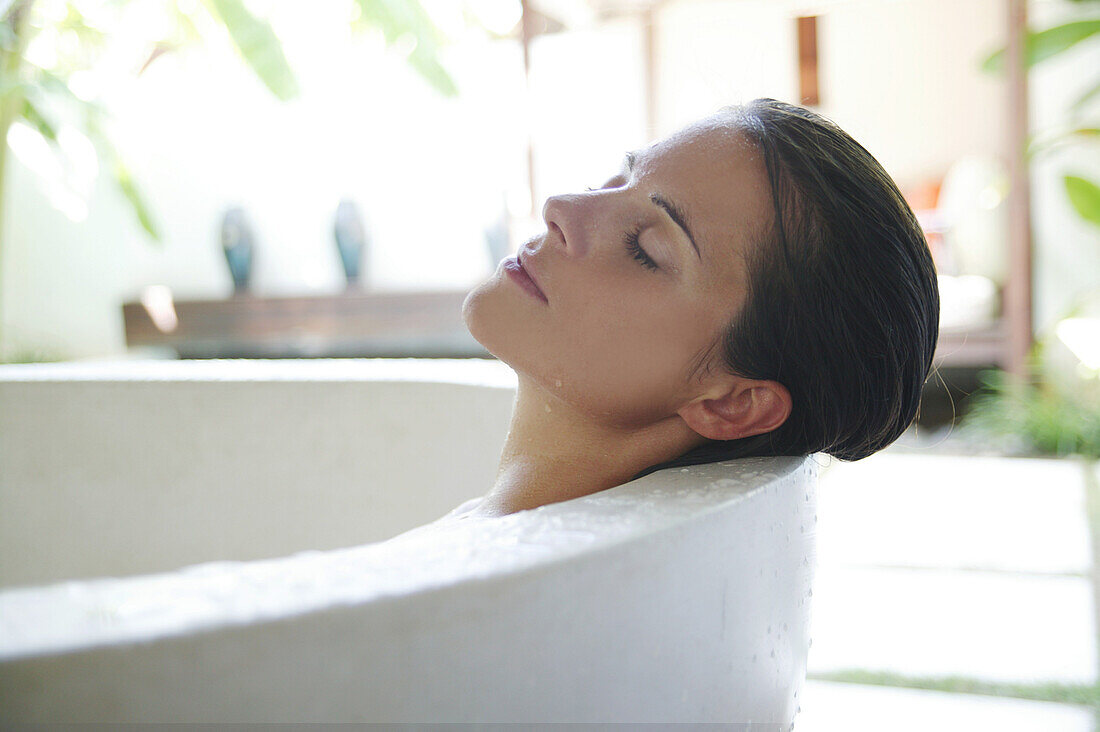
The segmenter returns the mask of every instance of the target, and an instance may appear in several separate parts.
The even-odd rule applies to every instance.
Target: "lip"
[[[515,257],[511,257],[504,260],[504,268],[509,277],[530,295],[548,304],[548,299],[536,281],[532,272],[522,261],[522,253]]]

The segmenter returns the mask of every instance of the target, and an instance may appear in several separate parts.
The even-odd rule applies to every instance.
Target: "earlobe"
[[[773,381],[746,381],[736,386],[720,398],[700,399],[681,409],[679,413],[690,428],[702,436],[714,440],[733,440],[773,431],[782,425],[789,416],[792,406],[789,391],[780,383]]]

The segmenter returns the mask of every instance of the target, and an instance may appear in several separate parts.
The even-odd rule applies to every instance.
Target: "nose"
[[[586,209],[592,203],[586,199],[585,194],[564,194],[549,197],[544,204],[542,215],[549,233],[548,242],[561,248],[568,256],[583,257],[588,250],[591,233],[589,223],[592,219],[591,212]]]

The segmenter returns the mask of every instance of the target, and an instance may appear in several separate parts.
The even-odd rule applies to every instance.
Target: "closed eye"
[[[658,270],[659,268],[657,264],[640,246],[639,238],[642,228],[639,226],[628,231],[624,238],[624,243],[628,252],[630,253],[632,257],[645,267],[651,270]]]

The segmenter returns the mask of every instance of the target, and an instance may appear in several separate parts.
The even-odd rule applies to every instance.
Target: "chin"
[[[462,304],[462,317],[466,328],[473,338],[494,356],[502,360],[497,344],[501,323],[506,322],[507,304],[500,296],[498,278],[491,277],[468,293]]]

